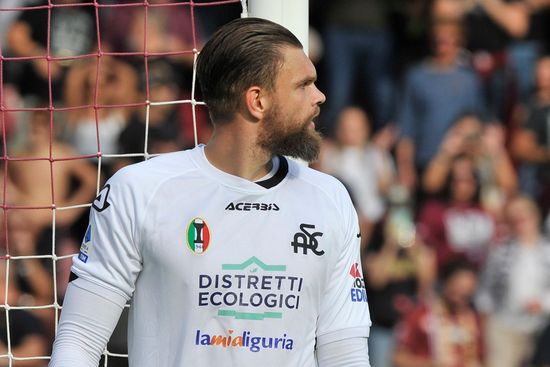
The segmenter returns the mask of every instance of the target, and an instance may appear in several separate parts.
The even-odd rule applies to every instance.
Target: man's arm
[[[543,163],[550,162],[550,149],[538,144],[536,132],[529,129],[523,128],[516,132],[512,142],[512,151],[516,158],[523,161],[534,163]]]
[[[369,367],[368,356],[367,340],[371,323],[361,266],[360,249],[360,239],[358,217],[346,190],[341,185],[334,198],[336,207],[340,210],[341,235],[344,240],[335,249],[328,282],[321,303],[318,318],[316,334],[317,336],[316,345],[318,365],[322,367],[354,366],[359,367]]]
[[[8,49],[12,51],[15,56],[20,57],[31,57],[44,56],[40,58],[31,59],[31,63],[36,71],[42,78],[47,79],[49,74],[53,80],[55,80],[60,77],[62,71],[58,63],[54,62],[48,62],[45,57],[47,53],[46,49],[32,38],[32,27],[25,21],[17,20],[8,28],[7,35],[7,41]]]
[[[322,345],[317,348],[317,359],[319,367],[370,367],[368,349],[368,338],[358,337],[334,341],[334,342]]]
[[[401,138],[396,147],[396,155],[398,178],[399,182],[410,190],[413,190],[417,184],[417,177],[415,163],[414,159],[415,155],[415,145],[412,139],[408,137]]]
[[[511,36],[515,38],[521,38],[525,36],[529,29],[529,8],[525,2],[518,2],[508,3],[501,0],[478,0],[478,2],[484,9],[491,19],[503,28]]]
[[[134,292],[136,280],[142,269],[143,259],[141,253],[139,234],[142,227],[145,202],[148,198],[145,191],[137,190],[134,181],[143,185],[140,171],[134,167],[121,170],[111,177],[94,202],[90,211],[90,220],[78,255],[73,257],[72,273],[77,277],[70,282],[65,298],[58,331],[54,345],[51,366],[58,367],[96,367],[102,352],[115,327],[126,302],[130,300]]]
[[[97,367],[103,351],[117,323],[126,302],[122,295],[80,278],[71,282],[67,289],[57,333],[53,348],[52,357],[48,367]]]

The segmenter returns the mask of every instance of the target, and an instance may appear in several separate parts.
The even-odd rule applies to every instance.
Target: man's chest
[[[337,238],[334,221],[322,213],[324,206],[312,207],[313,203],[306,198],[298,200],[275,194],[261,197],[252,197],[236,193],[219,195],[212,193],[197,192],[194,197],[184,196],[172,198],[151,206],[144,225],[142,241],[144,273],[161,277],[158,282],[169,283],[175,295],[180,294],[182,300],[192,301],[192,305],[217,316],[239,319],[250,319],[283,318],[286,313],[294,313],[305,308],[315,311],[323,294],[333,262],[336,242],[345,240]]]

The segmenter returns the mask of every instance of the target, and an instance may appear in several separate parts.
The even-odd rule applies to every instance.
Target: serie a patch
[[[78,257],[79,260],[85,263],[87,262],[89,257],[89,253],[91,249],[92,237],[92,228],[90,223],[88,226],[82,242]]]

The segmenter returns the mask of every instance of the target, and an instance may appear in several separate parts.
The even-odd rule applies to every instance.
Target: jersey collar
[[[190,151],[193,159],[203,172],[226,186],[242,191],[246,191],[252,193],[260,193],[265,192],[266,189],[271,189],[277,186],[287,177],[289,170],[289,165],[287,159],[282,156],[277,156],[273,158],[275,166],[278,162],[278,167],[274,167],[274,171],[258,181],[250,181],[223,171],[217,168],[210,163],[206,157],[204,151],[204,144],[201,144]]]
[[[278,159],[279,165],[278,163],[278,168],[274,174],[270,177],[264,180],[256,181],[256,185],[257,184],[267,189],[274,187],[280,183],[285,178],[288,173],[288,162],[284,156],[278,156],[273,160]]]

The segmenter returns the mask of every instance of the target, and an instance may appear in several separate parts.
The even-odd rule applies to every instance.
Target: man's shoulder
[[[309,189],[322,191],[330,195],[347,195],[347,191],[344,185],[335,177],[325,173],[303,165],[293,160],[289,160],[289,170],[290,178],[298,180],[301,184],[309,186]]]
[[[121,169],[114,174],[109,181],[119,184],[123,184],[133,186],[145,187],[157,185],[166,180],[178,175],[183,175],[187,173],[199,169],[192,158],[192,150],[186,150],[160,155],[143,162],[132,164]]]

